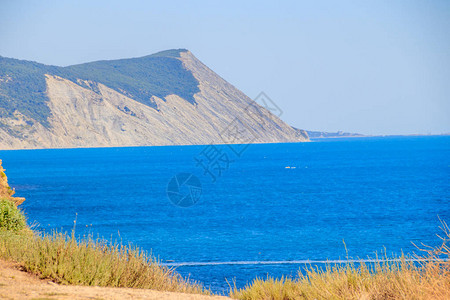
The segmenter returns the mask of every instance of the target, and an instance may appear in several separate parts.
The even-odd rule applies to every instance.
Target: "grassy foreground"
[[[89,237],[80,242],[72,235],[55,232],[51,234],[40,234],[29,229],[26,225],[22,212],[9,202],[0,199],[0,258],[17,262],[23,266],[25,270],[64,284],[96,286],[143,288],[164,291],[203,294],[211,294],[200,285],[185,279],[175,272],[158,264],[155,259],[137,248],[96,240]],[[450,239],[450,231],[447,225],[442,221],[444,233],[441,246],[436,248],[424,248],[425,255],[414,257],[415,261],[402,257],[397,260],[382,260],[371,263],[352,263],[329,265],[323,270],[309,266],[294,279],[289,278],[275,279],[256,279],[243,289],[232,288],[229,296],[236,299],[271,299],[275,300],[294,299],[450,299],[450,248],[447,244]]]
[[[42,278],[48,278],[60,283],[67,284],[97,286],[143,288],[164,291],[204,294],[211,293],[200,285],[185,279],[171,269],[159,265],[155,259],[138,248],[111,243],[109,244],[99,239],[95,240],[89,237],[81,241],[77,241],[73,234],[71,235],[55,232],[51,234],[40,234],[31,230],[25,226],[23,215],[14,205],[10,205],[0,199],[0,258],[17,262],[27,271],[37,274]]]
[[[41,234],[30,229],[27,225],[24,215],[17,207],[25,199],[12,197],[14,191],[8,186],[6,176],[3,171],[0,159],[0,258],[17,262],[26,270],[42,277],[52,279],[58,283],[93,286],[143,288],[164,291],[203,294],[211,294],[204,287],[181,277],[178,273],[161,265],[151,256],[137,248],[93,239],[88,237],[80,241],[75,238],[74,233],[70,235],[62,233]],[[329,265],[323,270],[309,266],[294,279],[289,278],[275,279],[256,279],[243,289],[231,288],[230,297],[238,299],[271,299],[275,300],[294,299],[450,299],[450,231],[446,223],[442,222],[443,233],[441,246],[434,248],[424,246],[424,255],[414,257],[414,262],[409,258],[402,257],[396,261],[384,259],[373,263],[352,263]]]
[[[422,299],[450,299],[450,248],[448,244],[450,237],[450,231],[446,223],[442,222],[443,237],[441,237],[442,243],[441,247],[431,248],[424,245],[424,255],[411,258],[402,257],[397,260],[389,260],[385,259],[372,263],[352,263],[329,265],[324,269],[318,269],[311,266],[306,267],[304,272],[299,272],[296,279],[285,278],[277,279],[272,278],[262,279],[256,279],[249,285],[242,289],[233,288],[230,293],[231,298],[242,299],[271,299],[275,300],[294,299]]]

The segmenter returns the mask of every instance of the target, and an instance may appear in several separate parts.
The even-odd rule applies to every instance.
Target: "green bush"
[[[8,230],[17,231],[25,228],[26,224],[25,216],[23,214],[12,202],[6,199],[0,199],[0,230]]]

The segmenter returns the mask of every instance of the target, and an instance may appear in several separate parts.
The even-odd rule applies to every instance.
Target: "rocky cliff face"
[[[14,106],[10,103],[16,98],[4,98],[3,114],[1,108],[2,102],[0,97],[0,149],[41,148],[133,146],[162,145],[195,145],[195,144],[299,142],[309,140],[306,132],[293,129],[265,108],[260,106],[207,67],[189,52],[182,50],[176,55],[163,58],[180,62],[179,66],[174,64],[171,68],[184,68],[174,75],[171,69],[158,72],[168,74],[161,83],[155,82],[159,77],[152,77],[149,83],[145,72],[152,73],[152,69],[134,69],[119,72],[118,76],[129,74],[127,78],[107,76],[97,72],[104,69],[105,65],[90,65],[77,68],[63,70],[47,68],[42,71],[45,81],[45,107],[37,113],[26,109],[26,103]],[[3,70],[0,92],[11,90],[10,83],[18,80]],[[128,65],[125,59],[116,64],[114,60],[106,67],[123,68]],[[170,83],[178,77],[186,82],[180,87],[175,82],[172,91]],[[92,69],[92,77],[98,81],[89,79],[89,72],[81,72],[88,67]],[[186,74],[195,78],[198,86],[193,86]],[[132,81],[134,72],[139,76],[139,82]],[[141,66],[138,58],[131,63],[137,66]],[[166,85],[164,90],[151,88],[155,86],[160,87]]]
[[[13,196],[15,192],[9,187],[6,174],[5,173],[5,168],[4,170],[2,166],[2,162],[0,159],[0,199],[6,199],[14,203],[16,206],[22,204],[25,199],[26,198],[16,197],[11,197]]]

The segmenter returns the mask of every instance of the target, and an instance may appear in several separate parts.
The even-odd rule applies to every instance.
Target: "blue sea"
[[[424,137],[385,137],[317,140],[309,143],[285,144],[262,144],[242,146],[180,146],[0,151],[0,155],[11,186],[15,188],[17,196],[27,197],[21,207],[37,230],[49,232],[53,229],[71,231],[76,219],[76,233],[82,236],[87,233],[136,245],[146,250],[185,276],[203,283],[217,293],[228,291],[227,281],[242,287],[256,277],[295,276],[305,260],[310,260],[320,265],[320,261],[350,258],[366,258],[385,251],[390,255],[418,252],[412,242],[438,245],[439,219],[450,221],[450,136],[429,136]]]

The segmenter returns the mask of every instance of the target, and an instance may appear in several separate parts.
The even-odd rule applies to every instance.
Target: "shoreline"
[[[424,134],[398,135],[373,135],[351,136],[327,137],[323,137],[311,138],[307,141],[297,142],[278,142],[256,143],[252,143],[249,145],[257,145],[280,144],[295,144],[312,143],[316,141],[326,140],[330,140],[366,138],[397,138],[418,137],[439,137],[450,136],[450,133],[446,134],[432,134],[428,135]],[[176,147],[180,146],[187,147],[194,147],[207,146],[212,144],[181,144],[177,145],[141,145],[131,146],[127,145],[123,146],[108,146],[76,147],[47,148],[27,148],[5,149],[0,149],[0,151],[19,151],[42,150],[67,150],[90,149],[104,149],[127,148],[133,148],[168,147]],[[242,145],[240,144],[235,144],[217,143],[211,145],[216,145],[220,146],[225,145]]]

